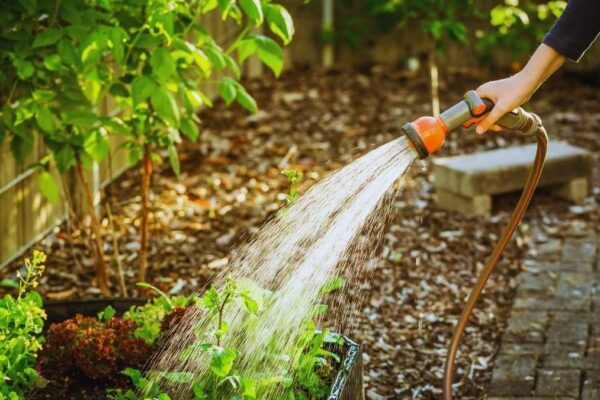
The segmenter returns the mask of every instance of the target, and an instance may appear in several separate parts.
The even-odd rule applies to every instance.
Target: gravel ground
[[[152,183],[150,282],[170,292],[189,292],[202,287],[226,262],[232,248],[283,203],[288,186],[280,170],[287,167],[302,169],[307,177],[300,191],[351,159],[395,137],[402,123],[429,113],[427,80],[376,68],[368,71],[333,71],[327,73],[301,69],[286,74],[278,81],[269,79],[249,82],[249,91],[256,95],[262,111],[250,117],[238,108],[226,109],[220,105],[203,113],[200,143],[188,145],[181,151],[182,175],[175,178],[166,165],[158,167]],[[365,375],[368,399],[439,399],[445,349],[454,323],[484,261],[516,201],[517,195],[503,196],[496,201],[493,218],[467,217],[439,209],[432,201],[433,188],[429,162],[416,162],[409,172],[404,193],[398,197],[379,257],[370,264],[370,276],[351,287],[357,311],[345,330],[364,345]],[[460,352],[456,383],[459,399],[479,398],[484,394],[510,305],[514,277],[528,257],[534,257],[537,245],[565,234],[585,234],[598,222],[599,178],[597,169],[593,181],[594,194],[584,206],[573,206],[540,192],[491,280],[467,330]],[[600,158],[600,91],[566,78],[557,78],[537,95],[533,109],[542,116],[551,135],[592,150],[597,162]],[[64,225],[38,246],[49,253],[48,268],[40,289],[47,299],[98,297],[100,293],[89,284],[94,281],[92,263],[82,231]],[[111,205],[121,260],[125,268],[128,282],[134,284],[138,245],[137,241],[139,172],[134,168],[108,187],[107,198]],[[524,141],[516,135],[503,133],[480,137],[463,131],[451,134],[440,155],[462,154]],[[459,99],[466,90],[476,86],[485,77],[453,75],[444,77],[442,104],[449,105]],[[112,238],[107,229],[104,239],[107,255],[113,255]],[[17,266],[2,271],[8,277]]]

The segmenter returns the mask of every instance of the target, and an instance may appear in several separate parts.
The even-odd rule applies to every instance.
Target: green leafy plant
[[[282,368],[291,370],[290,374],[268,377],[263,376],[259,379],[241,375],[236,364],[240,357],[239,349],[223,346],[223,340],[229,332],[229,326],[226,317],[230,311],[239,311],[247,313],[249,325],[255,316],[260,317],[261,313],[273,298],[274,294],[246,281],[238,283],[229,277],[221,289],[210,287],[201,298],[194,298],[194,306],[200,307],[205,311],[204,315],[211,324],[198,333],[198,341],[184,349],[180,355],[182,359],[197,359],[205,356],[210,366],[209,375],[196,376],[189,372],[167,371],[150,371],[144,377],[139,371],[129,370],[124,372],[131,380],[138,393],[143,393],[142,397],[138,397],[135,390],[113,392],[114,399],[121,400],[150,399],[169,399],[168,395],[158,386],[162,381],[187,384],[195,400],[223,399],[232,400],[250,400],[262,398],[261,394],[276,386],[280,386],[285,400],[300,399],[322,399],[328,394],[335,372],[335,367],[341,360],[335,352],[343,343],[340,336],[331,333],[327,330],[318,331],[313,320],[307,322],[297,343],[287,354],[275,355],[276,362],[283,363]],[[338,277],[329,281],[321,290],[322,295],[338,290],[344,285],[344,281]],[[327,311],[327,306],[321,305],[315,311],[315,317]],[[175,308],[170,314],[177,313]]]
[[[212,101],[199,86],[200,82],[216,86],[220,95],[228,105],[235,101],[252,113],[258,110],[257,104],[239,81],[243,63],[250,55],[255,54],[279,76],[284,64],[281,47],[273,40],[263,35],[249,35],[250,30],[266,22],[274,34],[287,43],[291,40],[294,30],[289,13],[281,6],[267,1],[263,3],[257,0],[195,0],[189,1],[154,0],[140,3],[113,2],[110,9],[117,19],[118,25],[111,25],[110,32],[94,36],[86,48],[90,49],[106,47],[115,33],[128,44],[113,60],[116,64],[110,81],[100,83],[100,88],[111,92],[120,108],[128,111],[123,117],[123,125],[116,131],[125,138],[124,147],[133,163],[142,162],[139,269],[138,280],[145,281],[147,271],[148,229],[148,199],[151,176],[155,164],[160,161],[159,150],[164,150],[175,174],[181,173],[177,148],[183,135],[194,142],[199,136],[197,111],[200,106],[212,106]],[[217,12],[224,21],[230,19],[240,26],[240,31],[233,43],[219,43],[205,24],[206,15]]]
[[[100,223],[94,212],[94,198],[84,170],[105,159],[110,153],[110,136],[120,137],[132,163],[142,162],[139,268],[138,280],[145,281],[147,268],[148,226],[148,196],[152,171],[164,150],[175,174],[181,172],[176,148],[184,136],[193,141],[199,137],[197,110],[200,106],[212,106],[212,101],[198,85],[213,85],[228,105],[235,101],[251,112],[257,112],[257,104],[240,82],[244,62],[254,54],[278,76],[283,69],[283,53],[279,44],[268,36],[250,33],[253,28],[265,24],[283,44],[289,44],[294,33],[292,19],[284,7],[269,0],[154,0],[144,1],[64,0],[55,2],[2,2],[0,6],[0,60],[6,67],[0,74],[0,95],[3,105],[0,117],[0,144],[6,136],[10,139],[12,152],[18,162],[24,162],[34,149],[34,134],[38,133],[49,154],[31,167],[41,170],[38,181],[47,197],[57,199],[59,191],[50,171],[54,165],[62,175],[74,168],[84,193],[91,218],[97,264],[97,282],[104,295],[110,295],[108,273],[104,259]],[[219,43],[206,25],[208,14],[217,14],[224,20],[230,20],[239,25],[238,37]],[[104,105],[111,101],[120,112],[118,116],[107,115]]]
[[[149,288],[153,290],[158,295],[141,306],[133,306],[124,314],[123,318],[135,322],[137,326],[134,334],[136,338],[143,339],[147,344],[154,345],[171,323],[172,316],[165,321],[165,317],[172,313],[174,310],[178,313],[182,313],[189,304],[195,299],[194,295],[186,297],[182,296],[169,296],[154,286],[139,282],[138,286]]]
[[[35,368],[36,359],[43,342],[42,331],[46,315],[42,307],[42,300],[38,293],[32,289],[37,287],[39,279],[45,268],[44,263],[47,257],[42,252],[34,251],[32,258],[25,260],[24,273],[18,273],[18,293],[16,297],[7,295],[0,299],[0,399],[16,400],[24,398],[26,391],[41,385],[43,382]]]
[[[302,171],[295,169],[287,169],[280,172],[287,177],[290,187],[289,192],[286,196],[286,202],[288,205],[294,202],[299,196],[299,192],[296,185],[302,181],[303,175]]]
[[[567,2],[563,0],[540,1],[524,0],[504,0],[502,4],[497,5],[490,10],[489,18],[490,24],[496,29],[490,32],[478,31],[479,40],[476,47],[484,61],[490,61],[494,52],[499,48],[508,49],[513,59],[519,59],[533,51],[534,47],[538,45],[555,21],[563,12]]]

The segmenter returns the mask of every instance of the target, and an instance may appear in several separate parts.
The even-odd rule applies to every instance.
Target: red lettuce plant
[[[54,324],[49,328],[40,361],[42,368],[49,366],[47,373],[65,376],[81,377],[96,380],[110,379],[118,376],[120,372],[126,368],[141,368],[154,349],[144,341],[134,336],[137,325],[132,321],[114,317],[104,322],[95,318],[78,315],[73,318],[58,324]]]

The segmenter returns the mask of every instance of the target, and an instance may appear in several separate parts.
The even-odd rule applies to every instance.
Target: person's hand
[[[495,130],[495,123],[503,116],[528,100],[537,89],[539,80],[528,76],[523,70],[511,77],[486,83],[480,86],[476,91],[480,97],[493,101],[495,105],[488,115],[480,121],[476,129],[476,133],[482,134],[491,129]]]

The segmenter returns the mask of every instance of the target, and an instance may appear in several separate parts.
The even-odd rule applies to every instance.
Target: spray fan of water
[[[224,271],[212,283],[217,287],[223,286],[228,275],[235,280],[248,280],[275,293],[268,305],[253,322],[249,330],[245,315],[238,311],[225,314],[229,329],[221,346],[238,348],[239,355],[235,363],[240,375],[258,377],[284,373],[289,364],[279,356],[289,353],[297,344],[306,322],[310,320],[319,304],[321,290],[334,276],[361,277],[368,260],[372,258],[384,233],[385,220],[390,210],[394,183],[403,176],[415,157],[405,138],[401,137],[375,149],[328,176],[308,190],[293,203],[264,225],[250,242],[242,246]],[[210,339],[200,337],[214,321],[200,310],[194,309],[163,339],[160,350],[149,364],[149,371],[188,371],[197,376],[207,376],[210,361],[200,355],[182,360],[181,353],[191,345],[202,343]],[[169,385],[169,391],[174,399],[190,399],[189,385]],[[282,398],[276,386],[260,398],[266,399]],[[336,316],[338,320],[346,319],[347,308]]]

